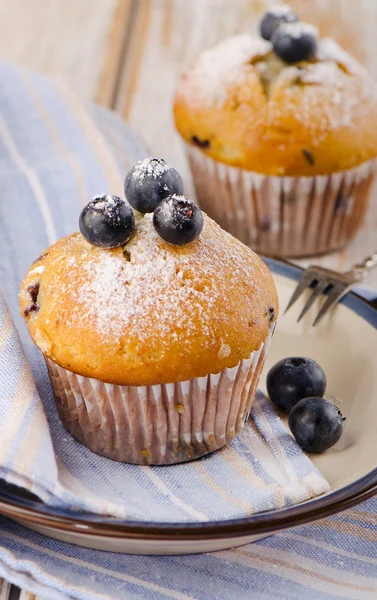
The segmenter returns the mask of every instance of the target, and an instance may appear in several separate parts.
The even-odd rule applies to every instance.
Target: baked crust
[[[158,236],[153,227],[151,215],[147,215],[137,222],[135,235],[125,247],[108,250],[89,245],[80,233],[75,233],[56,242],[32,265],[21,286],[20,305],[32,338],[44,355],[63,367],[77,374],[120,385],[150,385],[182,381],[218,372],[227,367],[233,367],[256,350],[267,337],[271,320],[276,320],[278,309],[277,293],[270,271],[258,256],[205,215],[203,231],[194,243],[181,247],[169,245]]]

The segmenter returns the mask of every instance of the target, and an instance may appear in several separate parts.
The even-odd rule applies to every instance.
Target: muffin
[[[267,39],[253,37],[247,34],[235,36],[204,52],[196,63],[184,73],[175,95],[174,112],[176,127],[184,140],[199,202],[202,208],[224,228],[257,251],[267,255],[291,257],[306,256],[341,249],[351,240],[362,224],[376,171],[377,141],[377,85],[362,67],[330,38],[318,39],[318,32],[313,26],[299,22],[288,7],[277,7],[266,14],[261,24],[261,32]]]
[[[148,159],[136,166],[126,178],[127,200],[140,211],[135,218],[129,202],[110,196],[96,198],[85,207],[80,218],[80,231],[65,237],[46,250],[32,266],[21,285],[20,304],[32,338],[45,357],[60,416],[66,428],[76,439],[94,452],[115,460],[139,464],[170,464],[197,458],[223,446],[240,432],[249,413],[278,311],[277,295],[271,274],[262,260],[247,247],[224,231],[188,199],[174,192],[182,190],[181,180],[173,169],[162,160]]]

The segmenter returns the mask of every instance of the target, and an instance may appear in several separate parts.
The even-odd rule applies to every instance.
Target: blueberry
[[[290,7],[286,5],[281,5],[272,8],[265,14],[261,21],[260,26],[260,32],[262,37],[266,40],[271,40],[273,34],[278,26],[282,23],[291,22],[295,22],[298,20],[296,15]]]
[[[129,204],[117,196],[104,195],[95,198],[86,205],[80,214],[79,223],[80,230],[85,239],[92,245],[107,248],[112,248],[120,246],[124,244],[129,240],[133,233],[135,228],[135,220],[132,208]]]
[[[289,427],[297,442],[305,451],[319,453],[333,446],[340,439],[343,429],[343,418],[341,412],[330,402],[323,398],[313,397],[309,397],[301,400],[293,407],[289,415],[288,420]]]
[[[142,213],[146,213],[153,212],[161,201],[173,194],[182,195],[184,190],[183,181],[178,172],[163,159],[153,158],[147,158],[138,163],[130,170],[125,179],[124,187],[125,195],[130,204],[137,210]]]
[[[295,404],[305,397],[314,396],[323,397],[326,387],[326,377],[321,367],[313,359],[298,357],[290,357],[277,362],[269,371],[267,377],[267,388],[270,398],[274,404],[284,411],[289,412]]]
[[[29,285],[27,289],[29,293],[31,301],[31,303],[28,307],[24,309],[24,316],[27,317],[30,313],[39,311],[38,297],[40,289],[40,284],[41,283],[37,282],[35,284]]]
[[[194,241],[199,235],[203,226],[203,216],[201,211],[197,205],[183,196],[172,195],[160,203],[155,210],[153,216],[153,223],[156,231],[160,237],[170,244],[179,245],[185,245]]]
[[[272,37],[273,49],[276,55],[284,61],[288,63],[293,63],[309,59],[316,53],[318,32],[314,26],[304,23],[298,22],[294,23],[283,23],[277,27]]]

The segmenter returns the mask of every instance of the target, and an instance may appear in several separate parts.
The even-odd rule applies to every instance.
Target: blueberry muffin
[[[45,356],[59,412],[64,424],[74,437],[93,451],[118,461],[145,464],[170,464],[195,458],[222,447],[240,432],[249,413],[278,310],[276,290],[269,270],[257,255],[221,228],[183,195],[182,181],[177,172],[160,159],[146,159],[135,166],[127,176],[125,184],[126,200],[110,196],[97,197],[83,209],[80,218],[80,231],[62,239],[46,250],[32,266],[22,283],[20,295],[21,309],[34,342]]]
[[[222,226],[257,251],[270,255],[287,256],[305,256],[339,249],[352,239],[362,223],[376,169],[377,143],[377,85],[362,67],[330,38],[320,39],[316,27],[300,22],[288,6],[281,6],[270,10],[262,19],[259,38],[246,34],[227,39],[216,47],[203,53],[196,62],[183,76],[176,93],[174,108],[176,127],[184,139],[199,201],[204,210]]]

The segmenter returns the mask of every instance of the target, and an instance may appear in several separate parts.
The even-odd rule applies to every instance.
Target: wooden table
[[[142,135],[155,155],[165,157],[182,173],[188,194],[194,195],[191,179],[179,136],[174,129],[171,110],[173,94],[180,72],[201,50],[232,34],[245,31],[255,31],[259,20],[267,5],[277,2],[266,0],[100,0],[48,0],[0,0],[0,56],[40,71],[60,77],[67,81],[84,102],[96,101],[119,112]],[[301,17],[317,24],[322,35],[331,35],[347,48],[377,77],[377,57],[375,37],[375,24],[377,20],[377,1],[366,0],[284,0],[295,8]],[[377,188],[364,228],[346,251],[318,259],[319,263],[343,270],[377,249]],[[5,584],[0,593],[0,600],[7,600],[9,590]],[[377,271],[366,282],[377,288]],[[23,593],[22,600],[32,600],[32,595]],[[311,261],[298,261],[305,265]]]

